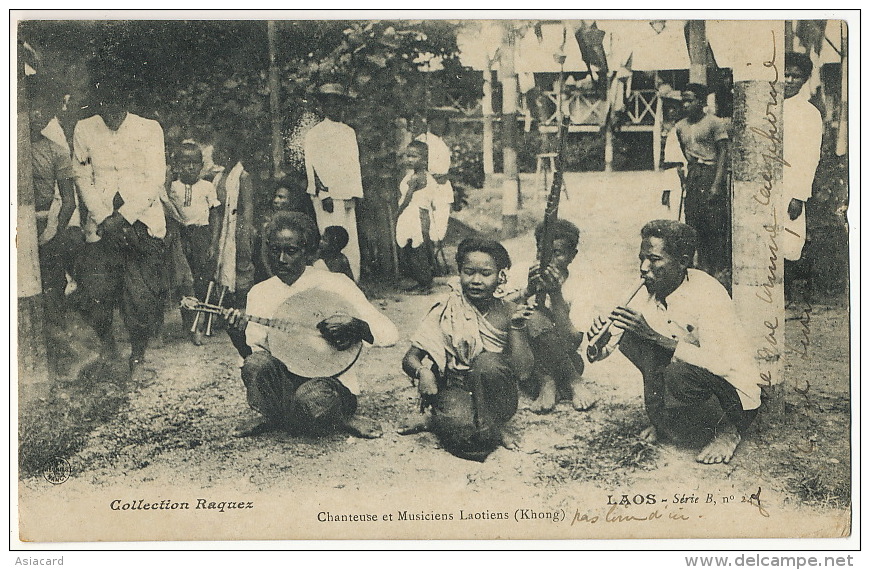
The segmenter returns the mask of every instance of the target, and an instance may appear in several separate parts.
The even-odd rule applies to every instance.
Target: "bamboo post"
[[[707,84],[707,66],[708,68],[707,56],[706,24],[704,20],[691,20],[687,22],[688,32],[688,46],[690,58],[689,79],[689,83]]]
[[[491,65],[490,64],[484,72],[482,108],[483,124],[483,166],[485,177],[485,183],[488,187],[492,182],[494,173],[494,143],[493,126],[494,116],[492,100],[493,96],[492,75]]]
[[[848,65],[848,55],[846,23],[841,20],[840,25],[841,67],[841,89],[836,147],[835,152],[837,156],[843,156],[847,153],[848,147],[848,75],[847,71]]]
[[[504,30],[499,72],[503,88],[502,113],[503,161],[504,180],[502,186],[502,234],[506,239],[516,235],[518,210],[520,206],[520,181],[517,165],[517,105],[518,90],[517,75],[515,69],[515,37],[513,21],[506,21]]]
[[[655,95],[655,107],[653,133],[653,159],[654,171],[659,172],[661,167],[662,145],[663,115],[663,102],[658,90],[658,70],[655,74],[656,81],[655,82],[656,90]]]
[[[783,258],[778,248],[782,238],[782,223],[785,216],[782,197],[783,151],[782,137],[783,119],[784,27],[782,21],[745,21],[735,30],[739,35],[734,40],[737,58],[734,65],[734,107],[732,153],[733,188],[732,207],[733,295],[741,325],[758,367],[758,383],[767,387],[772,411],[783,411],[783,364],[785,316],[783,282]]]

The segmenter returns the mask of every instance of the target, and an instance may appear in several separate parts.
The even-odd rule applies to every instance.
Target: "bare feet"
[[[430,430],[430,425],[431,415],[428,413],[412,413],[397,431],[398,435],[411,435],[428,431]]]
[[[555,407],[557,391],[554,378],[548,374],[540,376],[541,385],[538,398],[530,404],[531,411],[538,414],[544,414],[552,412]]]
[[[729,427],[726,431],[715,436],[713,440],[706,446],[701,451],[696,457],[696,461],[706,464],[729,463],[741,439],[735,428]]]
[[[571,383],[572,401],[574,409],[578,411],[587,411],[590,409],[597,403],[597,399],[592,392],[580,378]]]
[[[505,428],[502,428],[500,432],[501,440],[501,445],[505,448],[511,450],[519,450],[519,438],[513,433]]]
[[[245,422],[235,429],[232,435],[238,438],[253,437],[277,430],[276,426],[265,418],[258,418],[254,420]]]
[[[191,333],[191,342],[196,346],[202,346],[204,341],[204,333],[198,330],[195,332]]]
[[[657,431],[655,427],[651,425],[646,428],[639,434],[639,438],[643,441],[649,443],[656,443],[659,439]]]
[[[348,432],[360,438],[373,439],[381,437],[383,434],[380,424],[375,421],[363,416],[354,416],[345,421],[344,426]]]

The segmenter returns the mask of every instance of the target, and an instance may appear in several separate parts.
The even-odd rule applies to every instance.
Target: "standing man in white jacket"
[[[308,181],[307,191],[311,197],[320,234],[329,226],[342,226],[348,231],[349,241],[344,251],[349,261],[355,280],[360,281],[360,254],[356,215],[356,201],[364,198],[357,140],[355,130],[342,122],[347,105],[350,99],[343,86],[336,84],[325,84],[320,87],[317,96],[324,118],[307,133],[304,143],[304,157]]]
[[[87,317],[103,344],[102,355],[112,359],[118,355],[112,325],[114,308],[120,307],[130,338],[131,352],[129,361],[131,372],[135,372],[143,361],[148,342],[160,325],[168,285],[164,265],[166,225],[162,203],[166,169],[163,131],[159,123],[128,112],[128,95],[120,78],[107,74],[96,85],[98,113],[77,123],[74,133],[74,172],[88,213],[84,225],[86,243],[79,259],[79,279],[84,297]]]

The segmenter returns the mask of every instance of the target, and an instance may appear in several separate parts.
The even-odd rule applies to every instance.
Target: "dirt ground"
[[[54,486],[38,475],[21,481],[22,524],[36,530],[58,500],[79,514],[78,524],[88,527],[90,517],[109,517],[108,499],[169,498],[188,488],[202,494],[226,489],[252,494],[261,502],[290,500],[298,504],[302,520],[273,527],[256,520],[250,530],[188,529],[184,537],[319,537],[315,515],[322,511],[347,512],[371,502],[392,509],[458,513],[466,505],[476,512],[507,512],[513,519],[524,505],[536,512],[562,513],[560,525],[509,528],[476,521],[472,531],[488,537],[707,536],[848,536],[851,516],[849,313],[842,298],[790,309],[785,331],[789,347],[808,346],[805,358],[793,351],[786,352],[787,383],[781,388],[785,411],[764,409],[730,465],[703,466],[693,461],[699,442],[650,446],[635,437],[645,425],[640,374],[619,354],[587,368],[585,375],[600,399],[591,412],[576,412],[564,401],[549,415],[535,415],[524,400],[510,427],[519,440],[519,450],[499,449],[481,464],[448,455],[430,433],[399,437],[394,431],[416,404],[416,392],[399,367],[408,341],[386,349],[366,349],[358,365],[361,384],[360,412],[382,423],[385,437],[369,441],[338,433],[317,439],[272,433],[242,440],[231,437],[234,427],[256,415],[247,406],[235,351],[222,331],[197,348],[185,340],[178,315],[173,311],[166,327],[167,342],[149,352],[147,365],[154,377],[131,393],[128,405],[89,435],[83,448],[70,458],[71,478]],[[639,229],[647,219],[676,216],[660,203],[661,191],[672,183],[665,177],[646,173],[626,173],[616,179],[600,174],[568,177],[569,198],[562,205],[562,216],[575,221],[582,230],[580,251],[574,267],[588,279],[589,318],[623,297],[635,274]],[[431,295],[382,294],[373,300],[396,324],[405,340],[445,286],[442,279]],[[618,515],[647,516],[654,507],[666,516],[685,511],[693,517],[674,530],[661,524],[651,530],[627,520],[619,527],[590,524],[591,518],[606,520]],[[342,530],[356,536],[441,536],[466,539],[471,531],[455,526],[435,529]],[[506,243],[516,262],[529,261],[534,254],[533,239],[526,233]],[[720,511],[690,502],[678,505],[680,495],[731,503]],[[176,530],[171,526],[135,530],[141,538],[170,538]],[[528,201],[527,209],[542,212],[540,195]],[[656,503],[638,506],[636,498],[653,494]],[[53,530],[66,538],[79,536],[74,529]],[[624,496],[634,505],[610,507]],[[96,494],[100,501],[76,502]],[[471,226],[468,212],[458,217]]]

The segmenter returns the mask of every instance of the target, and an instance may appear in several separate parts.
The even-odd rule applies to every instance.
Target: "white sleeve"
[[[374,346],[384,347],[393,346],[398,340],[398,331],[394,323],[369,302],[362,291],[358,288],[354,282],[342,274],[329,274],[334,280],[334,290],[353,306],[360,318],[368,324],[374,340]]]
[[[89,141],[81,122],[75,129],[73,142],[74,154],[73,168],[77,183],[80,189],[82,198],[91,218],[98,224],[112,214],[112,207],[104,201],[95,186],[93,166]]]
[[[246,342],[253,351],[268,351],[268,327],[254,322],[248,322],[245,331]],[[259,305],[258,300],[265,297],[260,291],[263,287],[254,286],[247,295],[246,314],[259,315],[265,312]]]

